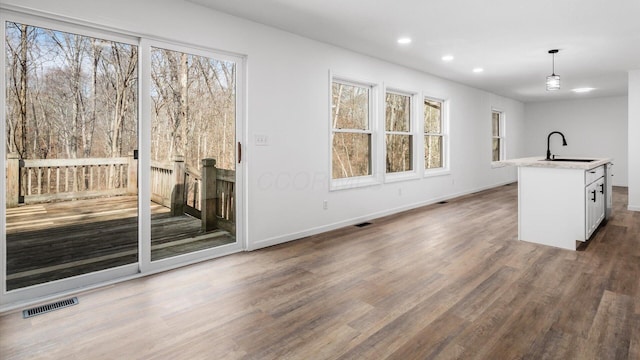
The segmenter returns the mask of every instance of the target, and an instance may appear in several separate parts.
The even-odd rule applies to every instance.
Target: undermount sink
[[[594,159],[580,159],[562,158],[553,158],[555,159],[546,160],[548,159],[543,159],[540,161],[554,161],[573,162],[588,162],[597,161]]]

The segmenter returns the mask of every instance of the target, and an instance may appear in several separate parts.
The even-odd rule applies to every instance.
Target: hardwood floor
[[[15,312],[0,316],[0,356],[4,359],[457,359],[640,359],[640,212],[626,211],[626,188],[614,188],[614,216],[602,227],[588,245],[575,252],[517,241],[517,186],[512,184],[373,221],[368,227],[350,227],[265,249],[234,255],[80,294],[79,305],[28,319]]]

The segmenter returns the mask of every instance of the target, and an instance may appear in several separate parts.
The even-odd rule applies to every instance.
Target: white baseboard
[[[398,207],[368,214],[359,217],[348,219],[330,224],[312,228],[302,231],[273,237],[253,242],[249,241],[247,250],[251,251],[266,247],[272,246],[314,235],[353,225],[405,211],[433,204],[441,201],[448,200],[462,196],[514,183],[514,181],[509,181],[466,191],[456,193]]]
[[[640,211],[640,206],[632,205],[628,205],[628,208],[627,209],[631,211]]]

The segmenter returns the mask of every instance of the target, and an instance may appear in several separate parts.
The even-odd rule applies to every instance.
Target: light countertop
[[[562,156],[563,158],[578,159],[594,159],[594,161],[588,162],[555,161],[544,160],[545,156],[540,156],[536,157],[532,157],[513,159],[496,162],[493,164],[500,166],[511,166],[534,167],[559,168],[570,169],[579,169],[588,170],[612,162],[613,158],[602,158],[588,157],[590,158]]]

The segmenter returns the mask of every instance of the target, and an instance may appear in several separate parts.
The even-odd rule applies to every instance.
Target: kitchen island
[[[519,240],[574,250],[583,242],[588,241],[597,228],[609,214],[611,207],[611,182],[612,158],[571,158],[547,160],[543,157],[531,157],[498,162],[503,166],[518,166],[518,236]]]

